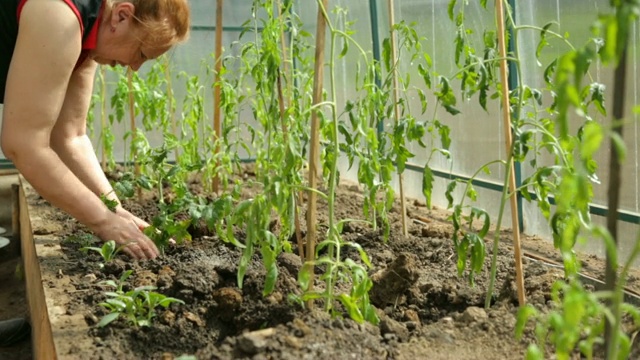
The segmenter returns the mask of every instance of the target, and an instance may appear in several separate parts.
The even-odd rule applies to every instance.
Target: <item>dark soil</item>
[[[318,309],[306,310],[288,300],[290,294],[300,294],[296,276],[302,264],[296,253],[282,253],[278,259],[279,275],[275,291],[267,296],[262,295],[265,276],[259,255],[254,256],[246,275],[242,289],[237,286],[237,266],[242,252],[202,229],[193,229],[198,236],[188,243],[169,248],[164,256],[152,261],[133,262],[122,256],[99,269],[100,258],[94,253],[86,254],[78,250],[81,246],[98,243],[73,222],[52,211],[46,219],[62,225],[48,227],[43,233],[69,234],[62,243],[60,258],[43,264],[43,272],[55,272],[57,280],[45,281],[45,286],[65,289],[58,305],[64,309],[59,316],[81,318],[72,344],[66,344],[62,354],[71,359],[172,359],[186,354],[205,359],[522,359],[531,335],[519,342],[514,337],[517,309],[517,298],[513,276],[514,262],[511,247],[504,243],[499,250],[497,284],[491,308],[483,309],[488,283],[488,270],[477,276],[472,286],[467,278],[458,276],[450,226],[443,220],[444,214],[413,201],[409,208],[410,217],[421,221],[411,223],[408,237],[402,236],[397,209],[391,213],[393,226],[390,238],[385,242],[381,233],[358,224],[346,225],[343,235],[345,240],[357,242],[366,250],[373,264],[370,275],[374,283],[370,297],[381,319],[379,326],[357,323],[344,316],[333,317]],[[155,285],[160,293],[184,300],[184,305],[173,304],[166,310],[159,310],[152,327],[135,328],[120,319],[101,329],[94,325],[107,312],[97,304],[105,299],[100,281],[119,278],[124,270],[134,270],[126,289],[143,285]],[[552,283],[564,275],[560,269],[525,260],[526,291],[528,302],[538,307],[547,307]],[[362,198],[356,186],[344,186],[339,190],[338,218],[362,218]],[[150,218],[155,210],[152,199],[141,204],[129,202],[124,205],[142,218]],[[326,206],[320,205],[320,224],[326,223]],[[486,262],[489,269],[491,247],[488,243]],[[539,241],[528,239],[529,243],[540,249]],[[346,256],[357,256],[347,250]],[[81,342],[77,336],[87,337]]]

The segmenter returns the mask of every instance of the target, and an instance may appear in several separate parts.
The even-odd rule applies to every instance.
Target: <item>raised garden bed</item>
[[[409,238],[400,234],[398,213],[391,212],[392,228],[390,239],[385,243],[380,233],[358,225],[344,227],[344,238],[359,243],[369,254],[373,267],[370,272],[375,284],[370,294],[381,320],[379,325],[359,324],[345,316],[333,318],[319,309],[308,311],[288,301],[288,294],[300,292],[296,277],[302,263],[295,253],[281,254],[278,259],[279,275],[275,291],[266,297],[262,295],[265,275],[259,256],[252,258],[242,289],[237,286],[237,265],[242,252],[203,229],[195,229],[192,242],[169,248],[165,256],[146,262],[131,262],[123,254],[100,267],[101,258],[95,254],[80,251],[80,247],[99,244],[75,222],[51,207],[24,182],[20,206],[23,249],[33,326],[34,359],[111,359],[174,359],[186,354],[201,359],[521,359],[532,336],[527,334],[521,343],[514,339],[517,310],[517,300],[513,278],[513,253],[507,241],[500,247],[497,283],[493,306],[486,311],[483,307],[488,275],[486,269],[476,278],[474,287],[457,274],[455,253],[450,243],[451,229],[444,212],[427,209],[416,201],[409,206],[410,216],[422,220],[411,224]],[[126,282],[126,287],[149,285],[157,287],[157,292],[180,299],[185,302],[159,310],[150,327],[133,327],[120,318],[103,328],[95,326],[107,312],[97,304],[105,300],[105,286],[99,284],[106,279],[117,280],[127,270],[134,271]],[[525,259],[526,292],[530,303],[543,308],[547,306],[552,283],[563,276],[563,270]],[[360,217],[363,201],[354,187],[342,186],[338,192],[339,218]],[[528,237],[524,243],[529,251],[551,257],[555,251],[545,241]],[[154,201],[125,204],[131,211],[144,218],[156,212]],[[589,258],[584,269],[595,268],[600,263]],[[320,206],[320,223],[327,219]]]

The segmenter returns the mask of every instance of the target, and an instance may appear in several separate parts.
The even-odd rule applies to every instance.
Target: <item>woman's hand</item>
[[[150,226],[150,224],[136,216],[127,210],[125,209],[120,205],[116,208],[116,214],[126,219],[128,219],[134,222],[137,227],[141,230],[142,230]]]
[[[123,246],[123,251],[131,257],[138,260],[153,259],[159,255],[159,251],[153,241],[146,236],[140,229],[139,225],[131,218],[126,216],[111,212],[109,217],[103,221],[93,230],[103,241],[114,240],[118,245]],[[145,222],[126,211],[130,216],[135,218],[139,221],[146,224]]]
[[[121,216],[134,222],[138,227],[141,231],[152,225],[141,219],[125,209],[120,205],[116,208],[116,214],[120,215]],[[169,239],[168,243],[170,244],[168,245],[175,245],[176,243],[174,239]],[[155,230],[158,231],[159,233],[159,230]]]

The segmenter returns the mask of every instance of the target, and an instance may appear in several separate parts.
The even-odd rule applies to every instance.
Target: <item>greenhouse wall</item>
[[[455,117],[440,109],[429,108],[424,115],[414,115],[421,121],[436,118],[451,128],[450,160],[439,154],[431,159],[430,166],[441,173],[464,177],[470,177],[487,162],[505,158],[503,119],[498,100],[490,100],[486,112],[479,104],[477,98],[471,97],[456,106],[463,113]],[[185,96],[185,75],[176,76],[181,73],[199,77],[202,87],[207,121],[213,121],[212,75],[213,51],[215,44],[215,0],[210,0],[191,0],[193,29],[189,40],[169,53],[175,78],[175,94],[178,116]],[[622,187],[621,209],[631,214],[630,220],[620,222],[621,252],[625,255],[635,239],[638,228],[634,220],[640,212],[639,151],[638,115],[632,112],[633,104],[639,104],[638,84],[639,80],[640,34],[639,23],[634,23],[630,49],[627,85],[628,123],[624,137],[628,149]],[[443,76],[452,76],[459,70],[452,61],[456,26],[448,18],[447,11],[449,0],[395,0],[396,22],[415,23],[415,29],[424,39],[422,45],[431,58],[434,71]],[[579,47],[590,38],[589,25],[596,20],[598,12],[608,9],[608,0],[526,0],[516,2],[516,23],[543,26],[550,21],[556,22],[555,32],[570,34],[569,41]],[[339,0],[330,3],[348,10],[348,18],[353,21],[354,38],[368,53],[374,50],[373,38],[378,37],[380,42],[389,35],[389,27],[387,1],[355,1]],[[567,50],[567,45],[553,39],[538,61],[535,54],[540,32],[532,30],[520,34],[516,41],[522,64],[522,77],[518,80],[534,88],[544,87],[542,73],[548,64],[544,61]],[[238,56],[242,42],[260,34],[247,34],[241,39],[242,26],[250,18],[253,2],[249,0],[237,0],[232,2],[225,2],[223,44],[226,56]],[[353,89],[358,59],[355,52],[350,52],[336,62],[339,108],[356,96]],[[496,216],[500,205],[500,192],[495,189],[502,181],[504,175],[502,167],[492,165],[490,174],[480,174],[479,179],[487,184],[478,188],[478,205]],[[422,174],[419,170],[427,160],[428,154],[418,146],[409,149],[416,155],[409,161],[417,166],[407,170],[404,177],[406,196],[422,199]],[[523,232],[547,239],[551,237],[546,220],[535,204],[524,201],[523,206]],[[470,1],[465,11],[465,19],[468,29],[495,30],[495,21],[492,9],[483,9],[478,1]],[[594,205],[606,206],[608,151],[602,151],[598,158],[600,184],[594,185]],[[315,34],[317,12],[315,2],[298,0],[295,7],[309,33]],[[595,63],[594,80],[605,85],[607,91],[612,89],[613,70]],[[446,209],[447,201],[444,194],[448,180],[439,177],[434,185],[433,204]],[[420,77],[417,67],[407,59],[401,59],[399,73],[415,79]],[[94,122],[92,134],[96,148],[100,150],[100,107],[93,107]],[[113,125],[114,136],[121,142],[129,130],[128,120]],[[343,179],[355,179],[355,167],[348,168],[346,160],[342,158],[341,175]],[[585,250],[603,256],[600,241],[582,245]],[[420,103],[417,95],[407,93],[410,109],[420,109]],[[116,159],[127,159],[127,145],[116,146]],[[117,76],[108,69],[108,93],[115,88]],[[243,109],[241,119],[250,125],[255,123],[250,110]],[[153,145],[162,141],[160,132],[148,135]],[[526,162],[521,166],[521,178],[532,172]],[[611,120],[607,117],[592,113],[593,118],[605,124]],[[428,93],[428,104],[436,104],[435,97]],[[150,63],[141,68],[142,75],[149,71]],[[250,158],[250,154],[241,149],[241,157]],[[612,104],[610,90],[606,103]],[[481,41],[482,33],[476,33],[477,41]],[[387,119],[386,126],[390,125],[393,119]],[[503,221],[504,226],[510,226],[508,221]],[[137,127],[142,125],[138,117]],[[505,216],[511,216],[508,208]]]

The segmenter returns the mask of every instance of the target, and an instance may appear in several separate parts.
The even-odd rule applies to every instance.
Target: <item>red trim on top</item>
[[[104,1],[101,6],[97,17],[92,27],[89,32],[85,41],[83,42],[82,47],[83,50],[88,50],[95,49],[97,42],[98,32],[99,26],[101,22],[104,9]]]
[[[81,31],[81,37],[83,37],[84,31],[84,27],[81,15],[75,4],[70,0],[61,0],[64,2],[69,6],[76,16],[79,22]],[[21,12],[27,0],[21,0],[19,4],[18,5],[17,11],[16,13],[18,23],[21,15]]]
[[[104,2],[103,2],[100,9],[97,17],[86,39],[82,45],[82,50],[74,69],[75,70],[79,68],[87,59],[89,54],[89,51],[95,49],[97,43],[98,31],[101,21],[103,13],[104,7]]]
[[[26,0],[21,0],[19,4],[18,5],[16,13],[17,19],[18,23],[19,22],[20,16],[22,9],[26,2]]]

